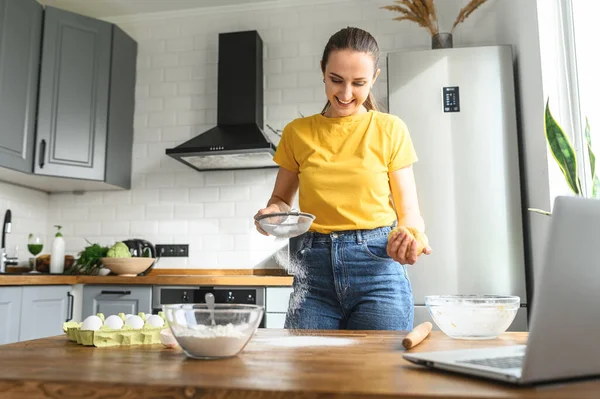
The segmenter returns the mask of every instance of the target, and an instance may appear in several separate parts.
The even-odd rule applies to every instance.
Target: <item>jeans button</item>
[[[338,234],[337,233],[333,233],[331,234],[332,238],[338,238]]]

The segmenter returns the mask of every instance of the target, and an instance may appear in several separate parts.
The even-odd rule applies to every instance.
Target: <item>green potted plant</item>
[[[545,111],[544,126],[546,141],[554,158],[563,174],[570,189],[575,195],[592,198],[600,198],[600,179],[596,172],[596,158],[592,148],[589,120],[586,117],[585,136],[590,166],[591,175],[587,177],[591,183],[591,192],[585,193],[581,185],[581,176],[578,170],[577,156],[570,140],[561,127],[551,114],[549,106],[549,100],[547,100]],[[529,208],[529,210],[551,216],[550,212],[534,208]]]

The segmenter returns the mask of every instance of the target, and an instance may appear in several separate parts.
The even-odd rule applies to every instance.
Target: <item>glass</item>
[[[36,234],[29,234],[28,239],[28,248],[29,252],[33,255],[33,266],[32,270],[36,272],[37,268],[36,259],[37,255],[41,253],[43,249],[43,240],[41,236]]]
[[[264,310],[262,306],[243,304],[214,304],[214,309],[210,309],[206,304],[171,304],[162,306],[172,334],[188,357],[196,359],[208,359],[232,357],[240,353],[255,333],[262,319]]]
[[[452,338],[473,340],[480,339],[492,339],[504,332],[512,323],[520,306],[520,298],[516,296],[482,295],[432,295],[425,297],[425,303],[430,314],[437,326],[447,335]]]

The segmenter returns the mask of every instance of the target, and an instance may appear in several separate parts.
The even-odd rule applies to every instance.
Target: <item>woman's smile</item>
[[[336,98],[338,102],[339,105],[343,107],[347,107],[351,106],[354,101],[354,100],[350,99],[352,100],[344,101],[340,99],[340,98],[336,96]]]

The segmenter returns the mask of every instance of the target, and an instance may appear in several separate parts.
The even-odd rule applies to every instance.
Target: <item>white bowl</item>
[[[163,310],[173,335],[187,356],[196,359],[213,359],[237,356],[244,348],[256,331],[262,319],[264,310],[262,306],[238,304],[215,304],[214,313],[215,325],[212,325],[210,312],[206,304],[172,304],[163,306]]]
[[[506,330],[512,323],[520,306],[520,298],[516,296],[472,295],[437,295],[425,297],[425,303],[431,316],[438,327],[447,335],[453,338],[474,340],[491,339],[495,338]]]

